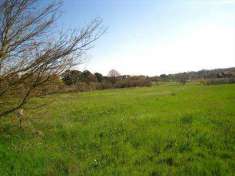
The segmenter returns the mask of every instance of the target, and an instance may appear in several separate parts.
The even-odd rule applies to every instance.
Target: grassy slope
[[[32,110],[26,115],[30,120],[25,121],[23,130],[16,127],[15,122],[2,121],[0,137],[0,175],[20,175],[24,176],[31,175],[135,175],[143,176],[148,175],[152,176],[165,175],[234,175],[235,169],[235,85],[206,86],[194,85],[179,86],[175,85],[162,85],[149,88],[141,88],[100,91],[77,94],[77,93],[54,95],[47,98],[35,99],[31,102],[31,108],[37,103],[49,102],[48,107],[42,109],[38,112]]]

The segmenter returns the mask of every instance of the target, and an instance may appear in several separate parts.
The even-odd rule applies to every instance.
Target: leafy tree
[[[80,79],[82,82],[86,82],[88,84],[91,82],[96,82],[97,80],[96,81],[96,76],[91,73],[90,71],[86,70],[82,72],[80,78]]]
[[[93,75],[95,75],[98,82],[102,82],[103,80],[104,79],[102,74],[97,72]]]
[[[66,70],[62,75],[62,79],[65,84],[68,85],[72,85],[79,84],[77,83],[81,80],[80,79],[82,72],[81,72],[77,70]]]
[[[161,74],[160,77],[160,79],[164,81],[168,80],[168,76],[165,74]]]

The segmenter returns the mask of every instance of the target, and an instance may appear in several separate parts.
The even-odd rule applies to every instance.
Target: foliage
[[[124,75],[122,76],[118,74],[114,73],[113,75],[117,75],[113,77],[107,76],[109,77],[106,77],[101,74],[97,72],[94,74],[87,70],[81,72],[77,70],[67,70],[61,76],[63,81],[65,85],[72,87],[77,90],[82,91],[89,91],[98,89],[99,90],[104,89],[115,88],[119,88],[138,87],[151,86],[152,84],[152,79],[148,77],[144,76],[132,76]]]
[[[142,76],[131,76],[133,77],[129,77],[126,79],[119,80],[114,84],[114,88],[120,88],[135,87],[141,87],[150,86],[152,85],[151,81],[148,77]]]
[[[81,80],[80,79],[81,72],[77,70],[67,70],[61,75],[62,77],[62,79],[66,86],[67,85],[74,85],[79,84],[77,83]]]
[[[97,72],[93,75],[95,75],[98,82],[102,82],[103,80],[104,79],[102,74]]]
[[[82,72],[80,76],[80,81],[82,82],[86,82],[88,84],[91,82],[96,82],[97,81],[96,76],[91,73],[90,71],[86,70]]]

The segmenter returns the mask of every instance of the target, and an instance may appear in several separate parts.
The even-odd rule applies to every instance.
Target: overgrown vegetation
[[[117,89],[79,93],[71,93],[51,95],[45,98],[33,98],[26,107],[26,113],[20,130],[18,120],[12,116],[1,121],[0,144],[0,175],[5,176],[17,175],[21,176],[44,175],[71,175],[79,175],[83,176],[92,175],[127,175],[152,176],[156,175],[215,176],[233,175],[235,171],[235,110],[234,105],[235,91],[235,85],[231,84],[227,85],[205,86],[198,84],[187,84],[183,86],[173,83],[165,83],[157,86],[142,88]],[[36,110],[38,104],[49,104]]]
[[[72,90],[77,91],[75,90],[82,91],[87,91],[99,89],[98,90],[104,89],[117,88],[139,87],[151,86],[153,81],[149,78],[151,77],[143,76],[138,76],[120,75],[117,71],[113,70],[112,69],[108,75],[109,76],[104,76],[100,73],[96,73],[94,74],[87,70],[83,71],[83,72],[76,70],[66,70],[62,75],[62,79],[65,85],[66,85],[64,89],[65,90],[70,88]]]
[[[225,84],[234,84],[235,82],[235,78],[216,78],[218,79],[213,79],[201,80],[201,83],[205,85],[210,85]]]

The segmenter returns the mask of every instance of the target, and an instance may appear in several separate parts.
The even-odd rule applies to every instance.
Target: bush
[[[112,88],[112,83],[107,81],[105,81],[101,83],[102,90],[103,89],[108,89]]]
[[[180,84],[185,85],[187,83],[187,79],[182,77],[183,78],[180,78],[177,80]]]
[[[207,84],[207,80],[203,79],[199,81],[201,83],[199,84],[206,85]]]
[[[201,84],[206,85],[211,85],[226,84],[230,84],[235,83],[235,78],[218,78],[216,79],[211,79],[203,80],[202,79]]]
[[[113,87],[116,88],[120,88],[135,87],[141,87],[150,86],[152,85],[151,80],[146,77],[140,76],[138,77],[131,77],[127,79],[117,81],[114,85]]]
[[[77,90],[83,92],[84,91],[88,91],[88,86],[85,82],[81,82],[76,85]]]

